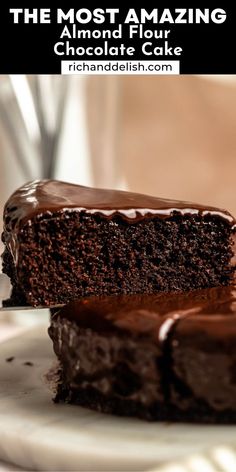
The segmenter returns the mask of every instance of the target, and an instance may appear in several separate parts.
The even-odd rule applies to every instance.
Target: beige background
[[[209,78],[198,76],[121,76],[91,77],[91,82],[89,90],[90,104],[89,124],[93,123],[92,135],[94,143],[92,151],[94,171],[102,177],[106,187],[113,187],[117,176],[117,186],[125,187],[132,190],[170,198],[197,201],[227,208],[236,215],[235,181],[236,165],[236,76],[215,78]],[[86,156],[82,159],[83,145],[81,138],[81,103],[83,99],[80,77],[72,76],[70,111],[67,126],[67,146],[62,147],[61,154],[73,181],[86,184],[85,174]],[[6,136],[3,124],[0,119],[0,212],[9,194],[16,188],[29,179],[23,175],[14,153],[11,135]],[[62,166],[60,177],[67,181],[66,168]],[[117,101],[119,110],[117,120],[113,110]],[[33,155],[29,153],[31,164],[33,165]],[[42,177],[35,172],[34,178]],[[21,138],[20,130],[16,129]],[[66,79],[59,77],[58,81]],[[75,94],[80,88],[80,94]]]
[[[123,78],[122,111],[121,155],[123,156],[125,173],[128,185],[134,190],[171,198],[183,199],[208,203],[229,209],[236,214],[236,199],[235,184],[236,162],[236,76],[227,79],[222,76],[219,80],[194,76],[165,77],[147,76],[130,77]]]

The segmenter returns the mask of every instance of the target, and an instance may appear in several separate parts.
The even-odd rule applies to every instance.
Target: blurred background
[[[162,197],[187,200],[214,205],[227,209],[236,215],[235,183],[236,165],[236,76],[46,76],[7,75],[0,77],[0,212],[2,216],[4,204],[14,190],[29,180],[47,178],[53,178],[85,185],[132,190]],[[45,316],[40,312],[2,312],[0,320],[0,340],[48,317],[48,313],[45,309]],[[8,279],[0,274],[0,299],[8,297],[10,288]],[[0,233],[2,230],[2,217],[0,217]],[[0,254],[4,250],[0,241]]]
[[[49,76],[2,76],[0,80],[0,213],[7,198],[19,186],[29,180],[39,178],[55,178],[91,186],[126,189],[163,197],[201,202],[225,208],[236,214],[236,202],[234,196],[236,160],[236,76]]]
[[[132,190],[162,197],[194,201],[226,208],[236,215],[235,183],[236,165],[236,76],[32,76],[15,76],[0,76],[0,212],[2,216],[4,204],[14,190],[31,179],[53,178],[85,185]],[[35,325],[45,323],[45,336],[49,317],[48,309],[0,312],[0,341],[16,335]],[[7,298],[6,293],[10,288],[8,279],[0,274],[0,298]],[[2,217],[0,217],[0,233],[2,230]],[[13,470],[13,468],[4,468],[0,470]],[[0,253],[4,249],[0,244]]]

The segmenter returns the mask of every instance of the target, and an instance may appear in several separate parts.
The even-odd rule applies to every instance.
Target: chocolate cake
[[[229,285],[233,280],[235,269],[233,241],[235,229],[235,219],[227,212],[216,208],[119,191],[93,189],[61,182],[44,180],[32,182],[22,187],[11,196],[5,206],[3,240],[5,247],[3,258],[3,270],[11,279],[13,289],[9,304],[51,305],[62,304],[79,297],[98,295],[150,293],[189,290],[217,286]]]
[[[206,289],[183,294],[153,295],[125,295],[85,299],[72,302],[53,315],[49,334],[53,341],[54,350],[61,364],[61,380],[58,386],[56,401],[74,403],[105,412],[139,417],[151,420],[167,420],[228,423],[236,421],[236,289],[232,287]]]

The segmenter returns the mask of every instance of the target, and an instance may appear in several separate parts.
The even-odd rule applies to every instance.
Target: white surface
[[[230,442],[235,438],[236,426],[200,426],[149,423],[133,419],[119,418],[97,413],[75,406],[54,404],[51,400],[52,395],[42,378],[54,360],[51,347],[51,343],[46,334],[46,327],[40,327],[23,334],[0,345],[0,459],[13,462],[24,468],[40,470],[112,471],[145,470],[157,466],[161,461],[174,460],[193,452],[197,452],[217,444]],[[30,367],[22,364],[26,361],[31,361],[35,364]],[[15,355],[14,361],[9,363],[4,359]]]
[[[236,448],[234,443],[234,446],[224,446],[224,445],[209,449],[206,452],[192,455],[180,462],[173,462],[157,468],[148,472],[235,472],[236,468]]]

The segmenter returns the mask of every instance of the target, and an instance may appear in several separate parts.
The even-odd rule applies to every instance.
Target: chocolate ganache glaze
[[[227,323],[236,317],[236,287],[230,286],[201,290],[196,290],[189,292],[180,294],[176,293],[148,295],[145,294],[91,297],[71,302],[59,310],[55,315],[54,319],[64,318],[74,323],[83,328],[91,329],[101,333],[119,331],[130,332],[137,335],[147,335],[153,338],[158,342],[164,342],[169,331],[176,320],[187,317],[193,319],[201,324],[205,323],[206,328],[215,330],[215,334],[219,332],[222,336],[228,332]],[[224,327],[219,326],[220,321],[224,323]]]
[[[176,211],[182,214],[191,213],[189,214],[200,213],[204,215],[208,213],[227,219],[230,223],[235,222],[229,212],[214,207],[201,205],[193,203],[160,198],[134,193],[123,191],[91,188],[64,182],[49,180],[35,181],[27,184],[16,191],[10,198],[5,206],[5,216],[15,220],[15,225],[38,214],[48,211],[53,212],[62,209],[72,208],[80,211],[84,210],[90,213],[99,213],[108,217],[117,212],[128,220],[132,220],[143,217],[147,214],[157,214],[164,217]]]
[[[64,384],[59,386],[58,399],[81,404],[107,412],[139,416],[149,419],[170,419],[202,421],[235,421],[236,417],[236,287],[224,287],[191,292],[184,294],[137,295],[110,297],[91,298],[72,302],[63,308],[53,316],[49,333],[53,341],[54,349],[62,366]]]
[[[36,180],[23,186],[13,193],[7,202],[4,209],[4,235],[5,242],[12,254],[14,261],[17,262],[17,234],[27,220],[31,220],[37,215],[54,213],[59,211],[74,210],[91,214],[101,214],[103,217],[110,218],[115,215],[119,215],[127,221],[132,223],[148,216],[152,217],[154,215],[160,218],[166,218],[175,213],[183,215],[190,214],[199,214],[203,216],[209,214],[228,221],[231,226],[235,226],[235,220],[229,212],[214,207],[201,205],[193,203],[159,198],[140,194],[123,191],[91,188],[73,184],[52,180]]]

